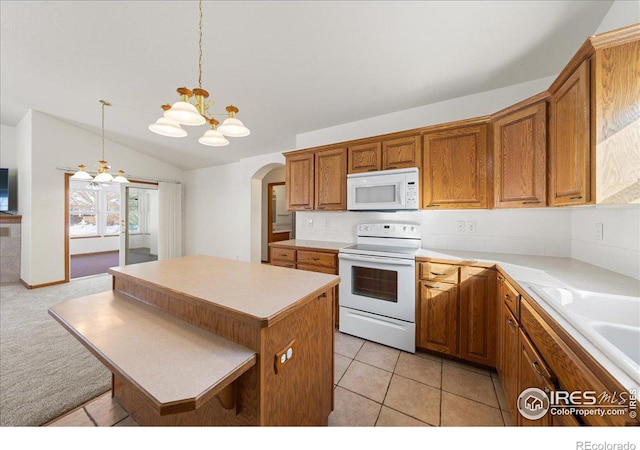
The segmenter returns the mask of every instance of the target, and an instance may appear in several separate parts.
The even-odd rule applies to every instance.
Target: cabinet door
[[[382,145],[381,142],[375,142],[372,143],[353,146],[348,147],[348,173],[357,173],[381,170],[381,149]]]
[[[346,210],[346,184],[347,162],[347,148],[337,148],[315,152],[315,209],[320,210]]]
[[[455,356],[457,352],[458,318],[458,287],[454,284],[426,282],[420,282],[420,298],[417,317],[417,347],[433,350]]]
[[[501,347],[500,351],[501,357],[501,381],[507,401],[511,411],[512,417],[517,417],[518,413],[516,407],[517,398],[521,392],[518,391],[519,385],[519,325],[507,306],[503,305],[501,311]]]
[[[542,102],[519,110],[497,120],[493,123],[494,179],[494,208],[505,208],[516,207],[521,208],[546,206],[546,103]]]
[[[487,181],[487,129],[486,125],[464,127],[424,134],[423,141],[422,190],[425,208],[451,209],[456,208],[488,208]]]
[[[549,127],[550,139],[549,168],[550,180],[549,187],[550,191],[549,202],[551,206],[591,203],[591,162],[590,139],[589,67],[590,61],[586,60],[551,97]]]
[[[538,388],[548,393],[555,388],[552,379],[552,375],[525,334],[520,329],[519,344],[520,348],[519,361],[519,382],[518,395],[524,390],[528,388]],[[552,416],[549,411],[545,416],[536,420],[531,420],[527,419],[520,414],[517,414],[517,424],[520,426],[548,426],[552,425]]]
[[[314,203],[314,154],[311,152],[286,156],[285,178],[287,206],[287,210],[312,210]]]
[[[400,138],[384,141],[382,144],[382,170],[397,169],[411,167],[418,167],[420,162],[420,136],[408,136],[410,137]]]
[[[496,272],[492,269],[473,267],[463,267],[461,272],[460,295],[460,357],[466,360],[475,362],[485,365],[495,367],[496,343]]]

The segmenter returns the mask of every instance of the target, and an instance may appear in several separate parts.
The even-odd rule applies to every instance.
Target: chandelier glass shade
[[[209,108],[214,104],[213,100],[208,100],[209,94],[202,86],[202,23],[203,17],[202,0],[199,0],[199,38],[198,87],[191,90],[185,87],[180,87],[176,90],[181,99],[172,105],[161,105],[165,115],[147,127],[153,132],[160,135],[171,137],[184,137],[188,133],[180,126],[199,126],[209,122],[211,128],[198,140],[201,144],[211,146],[224,146],[230,144],[225,136],[234,137],[242,137],[250,135],[250,130],[235,116],[239,111],[237,107],[230,105],[226,107],[227,114],[209,114]],[[215,127],[220,123],[212,116],[223,116],[227,117],[219,128]]]
[[[123,169],[118,172],[118,176],[114,177],[109,173],[110,167],[104,156],[105,152],[104,121],[104,108],[111,105],[107,100],[100,100],[101,105],[102,119],[101,127],[102,129],[102,147],[101,160],[98,161],[99,167],[95,176],[90,175],[86,170],[86,166],[82,164],[78,165],[79,170],[72,175],[71,179],[81,181],[89,181],[89,189],[99,190],[101,185],[113,182],[122,183],[130,183],[124,175]]]

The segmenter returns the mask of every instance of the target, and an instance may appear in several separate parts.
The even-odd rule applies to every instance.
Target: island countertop
[[[134,278],[139,282],[181,293],[198,300],[208,302],[220,307],[260,321],[264,326],[268,326],[287,310],[295,307],[297,303],[317,292],[318,294],[339,283],[340,278],[334,275],[290,269],[263,264],[251,263],[201,255],[197,255],[140,264],[109,268],[109,273],[116,277]]]

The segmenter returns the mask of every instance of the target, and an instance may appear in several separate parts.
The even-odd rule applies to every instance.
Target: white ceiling
[[[205,147],[196,141],[207,127],[187,127],[188,138],[167,138],[150,133],[147,126],[161,116],[160,104],[177,101],[177,86],[198,87],[198,6],[196,1],[4,1],[0,2],[1,31],[1,123],[14,127],[29,109],[36,109],[100,134],[100,99],[109,100],[114,106],[105,110],[106,137],[184,169],[217,165],[260,154],[294,149],[297,134],[557,74],[589,35],[594,33],[613,1],[387,1],[323,2],[302,1],[204,2],[203,86],[216,102],[213,112],[224,112],[224,107],[232,103],[240,108],[239,118],[252,130],[249,137],[232,139],[229,147]]]

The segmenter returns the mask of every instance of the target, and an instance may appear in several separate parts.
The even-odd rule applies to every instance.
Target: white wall
[[[640,1],[636,0],[616,0],[611,6],[609,10],[594,34],[599,34],[619,28],[638,23],[640,22]]]
[[[17,170],[19,174],[18,179],[18,211],[22,215],[21,226],[21,263],[20,276],[22,280],[25,280],[24,273],[31,273],[32,259],[32,240],[26,237],[32,235],[32,224],[33,220],[32,209],[32,192],[31,181],[33,176],[32,169],[32,128],[33,116],[32,111],[28,111],[18,124],[16,128],[16,158]]]
[[[202,254],[246,261],[259,262],[261,257],[262,179],[272,168],[284,164],[284,157],[280,151],[250,158],[246,158],[234,163],[186,172],[185,179],[185,255]]]
[[[27,215],[28,229],[23,226],[22,266],[21,279],[29,285],[35,286],[64,280],[65,275],[64,242],[64,218],[65,214],[64,173],[56,167],[74,167],[83,162],[91,170],[99,158],[102,142],[100,136],[38,111],[30,111],[23,121],[30,120],[31,128],[17,126],[17,135],[19,163],[20,199],[26,194],[31,199],[21,203],[20,211]],[[147,179],[169,179],[181,181],[185,172],[109,140],[105,144],[105,157],[115,169],[121,167],[128,172]]]

